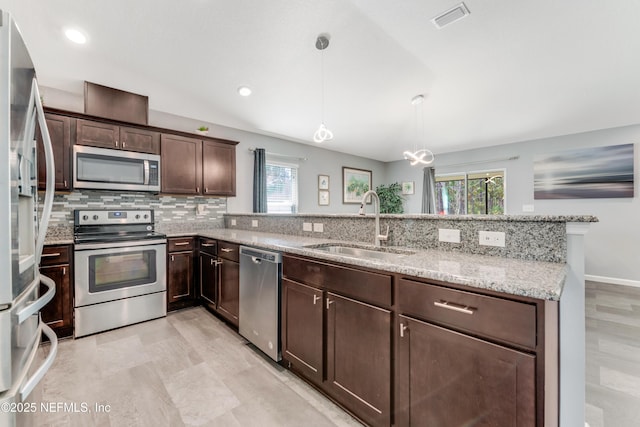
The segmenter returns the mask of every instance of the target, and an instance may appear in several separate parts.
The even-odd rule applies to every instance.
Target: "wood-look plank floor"
[[[640,288],[592,282],[586,282],[586,419],[591,427],[640,427]]]
[[[60,340],[57,358],[42,383],[42,402],[86,404],[91,411],[70,413],[64,410],[47,414],[37,411],[35,421],[38,426],[118,427],[125,426],[222,426],[226,427],[247,426],[362,426],[357,421],[292,374],[261,354],[244,339],[203,308],[199,307],[170,313],[167,317],[75,340]],[[96,404],[110,410],[101,412],[95,410]]]
[[[170,313],[167,317],[76,340],[61,340],[57,360],[43,381],[42,402],[87,404],[92,411],[71,413],[65,411],[35,414],[37,426],[226,426],[360,426],[358,422],[295,376],[261,355],[242,338],[203,308],[199,307]],[[586,282],[586,381],[586,419],[591,427],[640,427],[640,289],[593,282]],[[109,412],[95,412],[95,404],[109,406]]]

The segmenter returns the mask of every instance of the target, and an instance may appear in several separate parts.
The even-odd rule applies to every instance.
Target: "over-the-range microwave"
[[[73,185],[75,189],[91,189],[160,192],[160,156],[158,155],[78,145],[73,146]]]

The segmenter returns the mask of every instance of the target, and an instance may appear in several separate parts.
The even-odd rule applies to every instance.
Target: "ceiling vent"
[[[433,24],[439,29],[441,29],[448,25],[453,23],[469,15],[470,11],[464,3],[460,3],[460,4],[444,12],[437,16],[432,19]]]

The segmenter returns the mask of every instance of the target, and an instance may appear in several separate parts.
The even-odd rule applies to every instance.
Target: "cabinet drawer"
[[[187,238],[174,238],[168,239],[167,246],[168,244],[168,252],[176,252],[193,250],[195,246],[194,242],[194,238],[189,237]]]
[[[199,241],[199,248],[201,253],[206,253],[215,257],[217,253],[217,241],[213,239],[204,238],[200,238]]]
[[[218,241],[217,255],[221,258],[226,259],[232,261],[239,262],[239,246],[240,245],[224,241]]]
[[[403,314],[407,314],[453,328],[523,347],[536,350],[536,305],[437,286],[405,279],[401,279],[399,283],[398,302],[399,311]]]
[[[335,265],[323,263],[295,257],[285,256],[283,262],[283,276],[309,285],[315,286],[366,302],[377,305],[387,307],[391,306],[392,296],[391,276],[382,274]]]
[[[70,262],[70,257],[71,249],[69,245],[57,245],[55,246],[45,246],[43,250],[41,261],[42,266],[50,265],[67,264]]]

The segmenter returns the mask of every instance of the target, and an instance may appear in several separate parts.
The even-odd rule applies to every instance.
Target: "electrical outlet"
[[[252,220],[251,223],[252,227],[258,227],[258,220]]]
[[[236,226],[237,224],[237,223],[236,219],[231,219],[231,226]]]
[[[479,244],[481,245],[501,247],[505,247],[505,233],[503,232],[479,231]]]
[[[316,232],[322,233],[323,231],[323,223],[313,223],[313,231]]]
[[[522,211],[525,212],[534,212],[534,205],[532,204],[523,204],[522,207]]]
[[[313,231],[312,223],[304,222],[303,223],[303,231],[307,231],[309,232]]]
[[[439,237],[439,241],[442,242],[460,243],[460,230],[456,229],[438,229]]]

